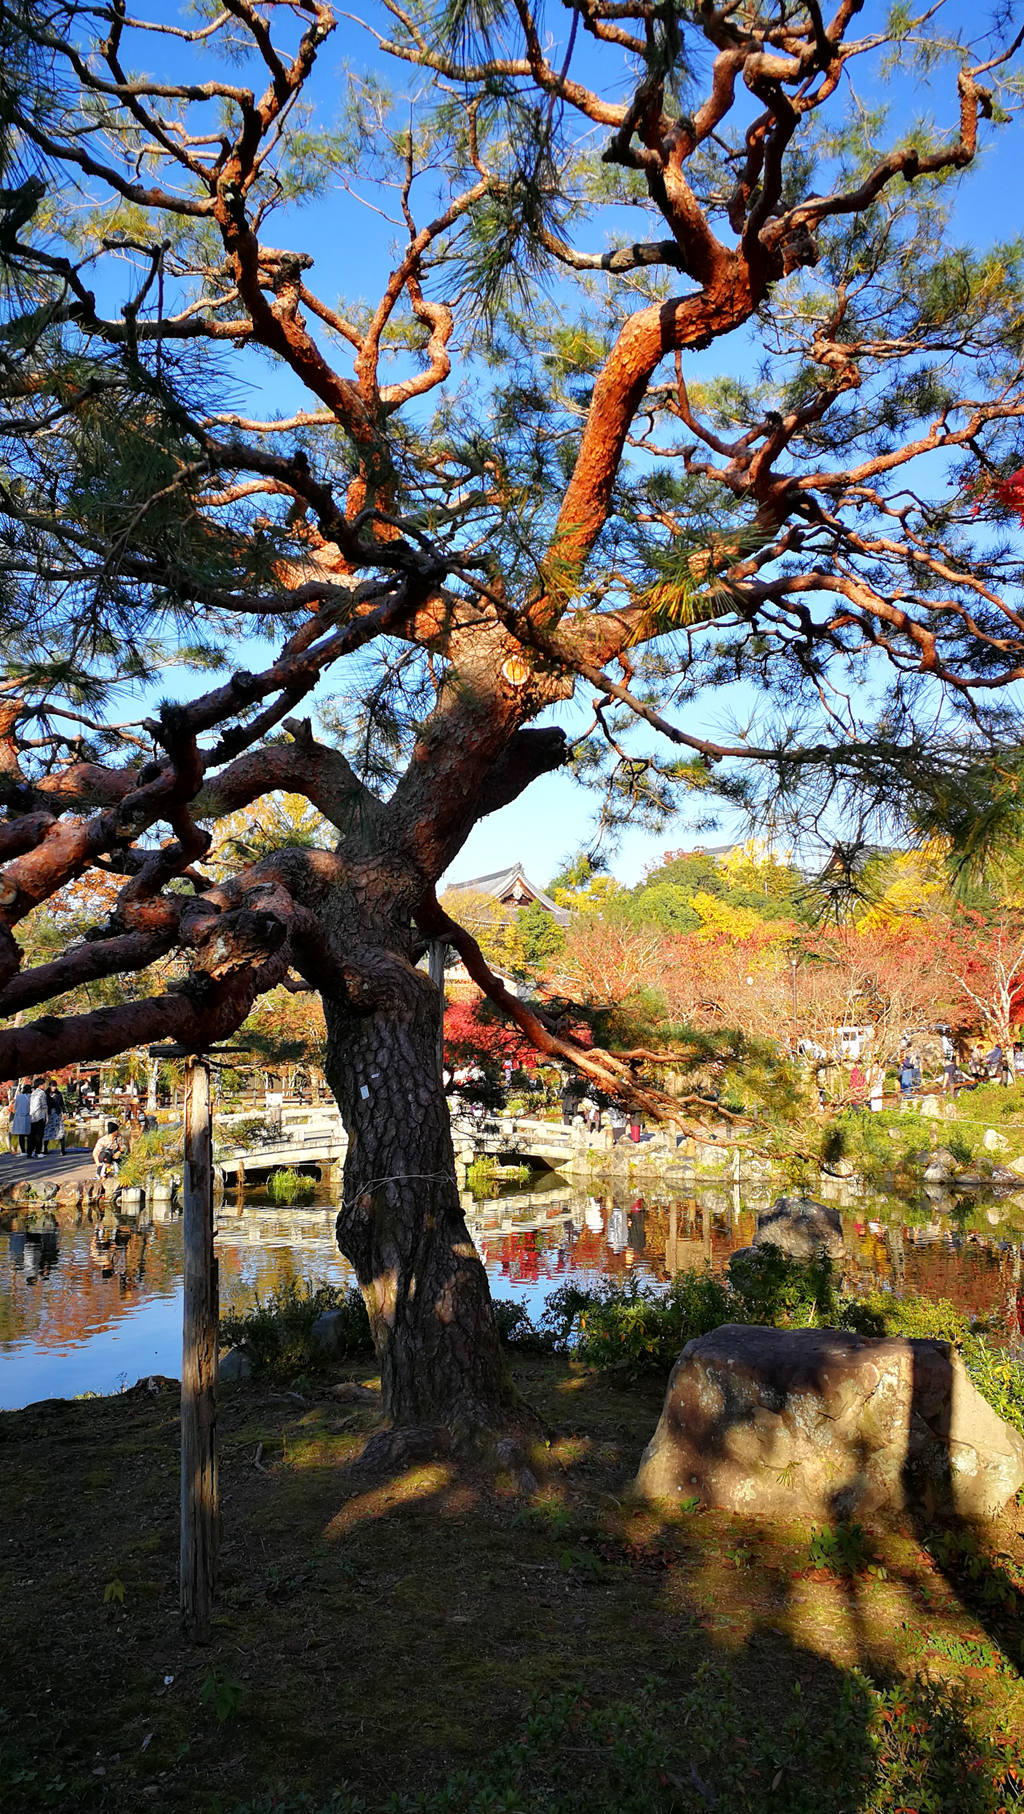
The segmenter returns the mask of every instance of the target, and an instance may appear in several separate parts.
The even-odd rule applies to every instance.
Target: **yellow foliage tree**
[[[338,835],[304,795],[274,791],[217,822],[213,843],[202,864],[203,870],[220,880],[243,869],[264,855],[286,847],[309,848],[334,845]]]
[[[939,907],[949,895],[948,864],[948,846],[944,840],[932,839],[910,850],[897,853],[884,860],[876,879],[877,895],[855,921],[856,930],[862,934],[890,931],[912,919],[920,918]]]
[[[791,935],[791,928],[786,921],[767,921],[755,910],[749,907],[731,904],[705,891],[700,891],[691,898],[691,908],[701,921],[696,936],[708,940],[720,937],[736,942],[758,939],[786,940]]]

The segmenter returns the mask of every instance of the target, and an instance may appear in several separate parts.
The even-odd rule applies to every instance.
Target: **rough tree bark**
[[[400,1424],[445,1423],[457,1437],[502,1421],[512,1402],[498,1343],[486,1275],[466,1226],[457,1189],[450,1123],[437,1063],[440,995],[427,976],[398,955],[376,952],[374,1002],[369,1012],[354,1011],[349,1001],[324,995],[327,1030],[326,1075],[341,1109],[349,1140],[336,1238],[352,1264],[367,1307],[381,1370],[385,1416]]]

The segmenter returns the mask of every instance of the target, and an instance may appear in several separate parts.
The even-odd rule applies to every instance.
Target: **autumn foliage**
[[[498,1068],[510,1060],[515,1068],[531,1068],[537,1064],[537,1053],[518,1029],[488,1012],[483,999],[477,1003],[453,1002],[447,1006],[444,1019],[444,1046],[446,1063],[450,1065],[476,1063],[486,1068]]]

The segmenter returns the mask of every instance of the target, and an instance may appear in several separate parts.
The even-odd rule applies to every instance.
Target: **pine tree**
[[[2,0],[0,252],[6,283],[0,436],[5,674],[0,730],[0,1007],[43,1015],[0,1033],[0,1074],[9,1077],[171,1036],[197,1049],[234,1032],[259,997],[295,972],[322,994],[327,1070],[350,1136],[339,1236],[369,1304],[390,1418],[472,1429],[506,1415],[506,1392],[485,1280],[460,1212],[436,1051],[439,995],[417,963],[427,939],[447,939],[532,1040],[613,1091],[629,1087],[623,1060],[581,1047],[506,994],[433,891],[475,823],[563,764],[603,791],[603,825],[672,813],[682,794],[821,823],[842,809],[863,828],[903,815],[927,829],[972,802],[1015,798],[1022,741],[1014,685],[1024,675],[1019,531],[1021,250],[1015,241],[979,249],[953,228],[958,181],[1017,106],[1020,45],[998,11],[971,47],[936,9],[864,25],[858,0],[754,0],[741,6],[577,0],[542,23],[528,1],[389,5],[368,74],[351,78],[340,124],[323,127],[317,62],[337,20],[325,0],[228,0],[216,14],[145,20],[75,0]],[[302,795],[331,827],[330,843],[262,848],[216,881],[202,867],[218,821],[280,792]],[[42,965],[23,964],[15,929],[67,882],[96,869],[121,879],[114,907],[82,942]],[[363,184],[397,226],[393,261],[370,301],[335,297],[319,280],[325,242],[349,235],[354,292],[370,281],[346,198]],[[124,688],[178,662],[225,667],[244,636],[264,638],[270,655],[133,723],[116,719]],[[137,974],[173,952],[188,963],[178,986],[75,1015],[45,1010],[82,979]],[[732,732],[698,719],[697,705],[737,679],[760,691],[764,708]],[[592,729],[573,743],[543,717],[583,683]],[[325,676],[334,693],[316,725],[297,711]],[[907,97],[926,78],[936,119],[913,118]],[[271,366],[281,407],[248,403]]]

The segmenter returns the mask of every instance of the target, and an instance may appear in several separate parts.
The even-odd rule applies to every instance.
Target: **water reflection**
[[[177,1375],[180,1369],[181,1225],[168,1206],[158,1204],[152,1217],[79,1209],[0,1212],[0,1407],[11,1408],[43,1397],[112,1390],[149,1372]],[[569,1277],[583,1284],[635,1275],[656,1282],[705,1262],[722,1268],[735,1248],[750,1244],[763,1194],[709,1184],[686,1194],[590,1194],[552,1177],[540,1189],[513,1192],[480,1202],[464,1198],[467,1219],[496,1295],[514,1298],[539,1317],[546,1296]],[[858,1291],[878,1286],[950,1299],[968,1315],[997,1317],[1019,1335],[1022,1309],[1021,1246],[1024,1200],[954,1200],[951,1212],[931,1204],[915,1224],[901,1204],[839,1195],[849,1258],[844,1271]],[[347,1282],[351,1272],[334,1245],[335,1205],[325,1198],[305,1207],[282,1207],[254,1194],[243,1200],[227,1199],[218,1207],[218,1247],[222,1306],[235,1309],[302,1277]]]

